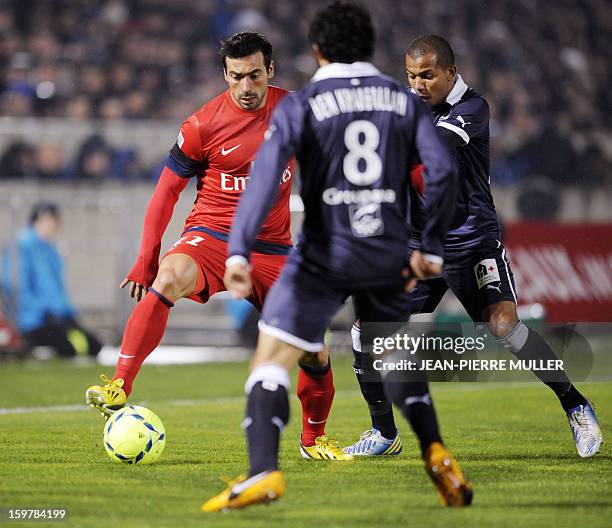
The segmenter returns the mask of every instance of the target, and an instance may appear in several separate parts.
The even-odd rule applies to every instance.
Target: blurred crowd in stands
[[[158,119],[179,122],[225,87],[217,50],[219,40],[243,29],[258,30],[267,35],[274,45],[278,85],[295,90],[316,70],[306,38],[308,16],[322,1],[307,0],[0,0],[0,116],[112,120]],[[608,49],[612,36],[612,4],[607,0],[444,0],[379,0],[367,3],[377,24],[378,46],[374,62],[386,73],[405,79],[402,54],[410,41],[422,33],[436,33],[448,37],[456,52],[459,71],[469,85],[486,96],[491,106],[492,183],[513,184],[539,177],[556,184],[593,188],[612,185],[612,132],[609,118],[612,108],[612,66]],[[102,181],[108,178],[135,180],[156,178],[158,168],[143,166],[135,149],[111,147],[101,135],[86,137],[76,155],[67,160],[60,144],[39,144],[32,138],[8,141],[0,153],[0,177]]]
[[[156,180],[161,170],[161,163],[153,167],[149,167],[139,162],[137,150],[132,147],[112,147],[101,135],[95,134],[84,139],[73,159],[66,160],[61,145],[50,143],[39,145],[19,140],[10,143],[0,158],[0,179],[34,179],[50,182],[69,181],[74,182],[78,181],[98,184],[113,180],[134,181]]]

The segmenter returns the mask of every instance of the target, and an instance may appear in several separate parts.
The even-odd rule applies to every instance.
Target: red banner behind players
[[[517,289],[519,304],[540,303],[545,306],[548,320],[555,322],[587,321],[591,322],[612,321],[612,224],[565,224],[520,222],[508,224],[504,244],[508,249]]]

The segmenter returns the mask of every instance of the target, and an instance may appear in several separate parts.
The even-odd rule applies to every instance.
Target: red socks
[[[332,404],[335,392],[333,381],[333,376],[330,363],[325,367],[318,369],[306,367],[300,367],[298,378],[297,394],[302,406],[302,430],[301,441],[304,446],[311,446],[315,444],[315,439],[325,434],[325,426]]]
[[[124,382],[123,388],[128,397],[131,393],[133,381],[139,371],[142,364],[147,357],[159,344],[164,334],[170,309],[174,305],[169,300],[151,288],[143,299],[135,307],[126,325],[120,354],[113,379],[122,378]]]

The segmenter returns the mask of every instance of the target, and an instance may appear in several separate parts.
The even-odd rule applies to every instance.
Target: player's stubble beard
[[[247,91],[240,94],[238,100],[241,107],[246,110],[256,110],[261,106],[266,93],[265,91],[260,97],[256,92],[252,91]]]

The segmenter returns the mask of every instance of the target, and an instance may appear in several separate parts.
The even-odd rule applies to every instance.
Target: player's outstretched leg
[[[289,413],[288,389],[290,382],[288,371],[304,353],[300,349],[281,342],[261,331],[253,368],[244,387],[248,395],[246,416],[242,425],[246,432],[249,454],[249,470],[247,474],[229,482],[226,489],[203,504],[202,511],[209,512],[240,508],[254,504],[267,503],[279,498],[285,492],[285,483],[283,475],[278,469],[278,456],[281,433],[288,421]]]
[[[456,507],[468,506],[472,503],[473,493],[472,486],[464,476],[459,465],[452,455],[443,445],[440,435],[433,403],[429,394],[427,382],[406,382],[390,375],[385,380],[385,388],[389,398],[401,410],[402,414],[410,424],[418,438],[425,463],[425,469],[435,486],[443,506]]]
[[[325,434],[325,427],[331,408],[335,391],[333,383],[333,376],[328,352],[325,350],[318,353],[309,353],[299,362],[300,370],[298,376],[297,394],[302,406],[302,430],[300,442],[300,453],[303,458],[317,460],[347,460],[353,458],[343,453],[337,442],[328,438]]]
[[[131,392],[133,381],[146,357],[158,346],[164,334],[170,309],[174,304],[155,290],[151,288],[142,301],[136,305],[127,323],[115,372],[112,381],[102,375],[101,377],[105,384],[92,386],[87,389],[85,397],[86,403],[101,411],[104,415],[109,416],[125,405],[127,398]]]
[[[110,380],[105,376],[100,376],[105,385],[95,385],[88,388],[85,395],[85,403],[99,410],[106,418],[124,406],[131,392],[133,382],[140,369],[143,362],[159,344],[165,332],[170,310],[174,305],[174,301],[192,293],[197,284],[198,270],[196,263],[190,256],[183,254],[171,254],[163,259],[157,276],[153,285],[145,296],[134,308],[127,322],[114,377]]]
[[[357,442],[344,448],[342,452],[356,456],[368,456],[399,455],[402,450],[402,441],[398,430],[395,424],[391,402],[387,399],[380,373],[374,369],[371,356],[361,351],[361,334],[359,326],[355,323],[351,331],[353,345],[354,363],[353,367],[363,396],[367,403],[371,416],[372,428],[363,432]]]
[[[564,371],[542,371],[534,370],[533,373],[556,394],[566,414],[578,453],[581,457],[586,458],[593,456],[598,452],[603,441],[602,433],[593,407],[571,382]],[[497,337],[499,342],[511,350],[520,360],[558,360],[557,356],[542,336],[517,319],[514,303],[500,303],[492,307],[489,325],[491,330]],[[510,313],[506,310],[504,305],[509,306]]]

